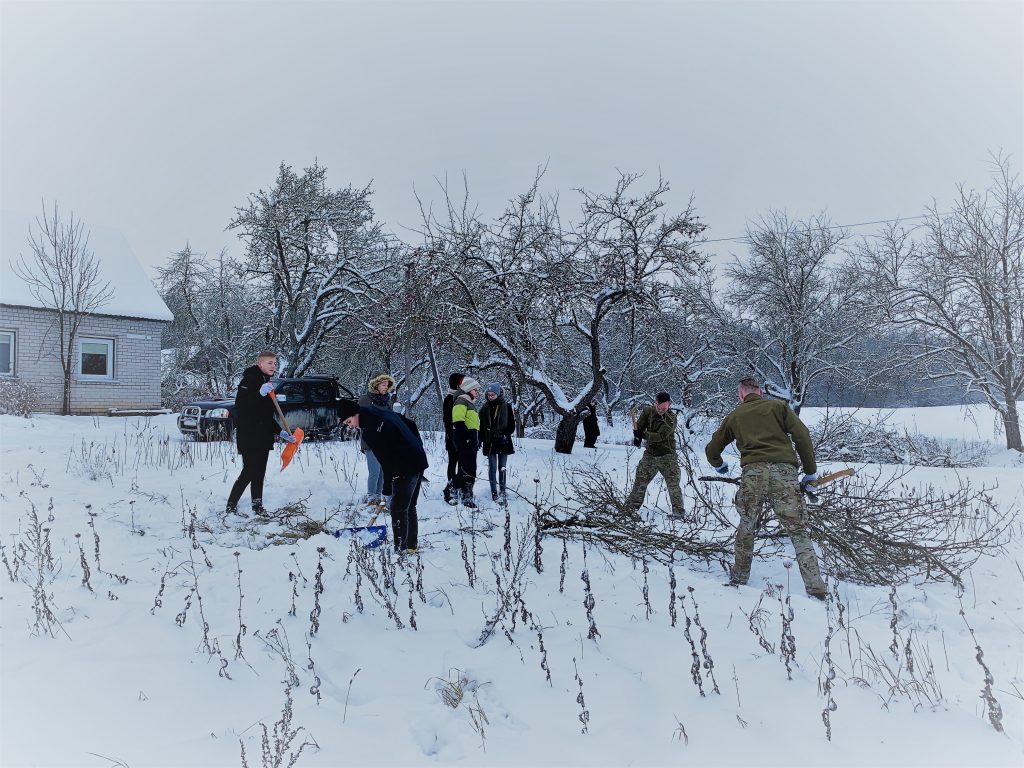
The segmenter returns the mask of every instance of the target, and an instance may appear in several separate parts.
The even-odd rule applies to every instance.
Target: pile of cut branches
[[[695,504],[681,521],[665,517],[668,522],[665,526],[658,526],[627,510],[623,491],[611,476],[592,466],[574,469],[568,480],[574,494],[557,505],[536,510],[541,530],[545,534],[580,541],[635,558],[644,558],[666,564],[682,558],[706,563],[723,562],[731,556],[732,527],[721,521],[700,504]]]
[[[826,568],[842,580],[864,584],[901,584],[916,578],[959,583],[961,575],[983,555],[997,553],[1007,542],[1016,516],[1014,510],[1000,510],[994,502],[989,489],[974,487],[962,478],[955,490],[941,490],[931,486],[916,488],[903,483],[906,472],[885,476],[883,472],[872,476],[858,475],[855,479],[827,487],[820,495],[821,504],[808,508],[807,521],[810,535],[822,548]],[[768,522],[765,546],[778,548],[784,535],[777,523]]]
[[[916,579],[960,583],[961,575],[984,554],[996,554],[1008,543],[1016,516],[1014,509],[1002,510],[994,503],[990,488],[976,487],[961,479],[956,489],[916,488],[904,482],[907,472],[863,474],[825,487],[819,494],[820,503],[807,509],[807,524],[810,536],[821,546],[825,568],[842,580],[863,584],[900,584]],[[575,469],[568,478],[572,492],[557,505],[541,505],[535,512],[542,533],[580,541],[635,558],[644,558],[665,564],[681,559],[726,565],[732,561],[735,516],[725,492],[711,484],[698,483],[684,454],[686,516],[681,520],[655,514],[646,519],[626,511],[624,492],[613,478],[594,466]],[[788,551],[788,539],[768,509],[761,515],[756,553],[770,558]]]

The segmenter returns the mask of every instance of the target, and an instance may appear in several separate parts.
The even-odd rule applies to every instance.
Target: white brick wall
[[[83,319],[78,336],[114,339],[114,368],[112,381],[83,381],[72,378],[71,407],[73,413],[106,413],[111,409],[144,409],[160,407],[160,346],[162,321],[94,315]],[[0,304],[0,330],[14,330],[16,334],[14,376],[38,388],[37,400],[41,411],[60,412],[63,382],[54,315],[51,311]]]

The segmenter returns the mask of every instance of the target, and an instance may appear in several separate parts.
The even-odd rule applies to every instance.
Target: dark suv
[[[337,377],[332,376],[315,375],[296,378],[274,378],[270,381],[274,386],[278,402],[292,431],[300,426],[308,439],[322,439],[340,436],[342,428],[339,420],[337,406],[343,389],[346,397],[352,397],[351,392],[339,384]],[[177,419],[178,428],[185,437],[192,437],[197,440],[229,440],[233,438],[235,423],[235,403],[233,399],[192,401],[184,405]]]

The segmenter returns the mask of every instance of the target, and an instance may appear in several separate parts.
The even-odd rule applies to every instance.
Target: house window
[[[78,373],[81,378],[88,379],[109,379],[113,378],[114,341],[109,339],[89,338],[84,337],[79,339]]]
[[[16,335],[14,331],[0,331],[0,375],[7,376],[12,376],[15,372],[15,337]]]

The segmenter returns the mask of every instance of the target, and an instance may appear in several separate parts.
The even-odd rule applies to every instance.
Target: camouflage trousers
[[[754,463],[744,467],[739,490],[735,500],[740,519],[736,533],[734,554],[735,561],[731,578],[732,583],[745,584],[749,578],[758,523],[766,504],[770,505],[775,515],[792,542],[805,588],[809,594],[824,595],[825,586],[820,573],[817,557],[806,530],[805,509],[798,482],[796,466],[784,463]]]
[[[680,485],[681,477],[680,469],[676,455],[672,453],[664,456],[654,456],[645,451],[637,467],[634,484],[626,502],[627,511],[635,512],[642,506],[648,486],[658,473],[662,475],[668,490],[673,515],[683,515],[683,499]]]

